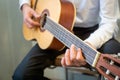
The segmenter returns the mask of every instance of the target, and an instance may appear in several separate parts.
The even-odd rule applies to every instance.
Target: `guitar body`
[[[35,11],[39,13],[40,15],[43,14],[47,14],[47,16],[49,16],[52,20],[68,29],[68,30],[72,31],[75,15],[75,11],[74,7],[70,2],[59,0],[32,0],[31,5],[32,8],[35,8]],[[30,29],[25,25],[27,24],[23,24],[23,33],[26,40],[36,40],[41,48],[44,49],[51,49],[62,50],[60,49],[64,48],[64,44],[59,41],[47,30],[42,30],[42,26],[38,27],[35,26],[31,29]]]

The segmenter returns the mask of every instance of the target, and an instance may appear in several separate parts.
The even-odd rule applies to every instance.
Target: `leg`
[[[113,39],[111,39],[108,41],[99,49],[97,50],[103,53],[111,54],[115,54],[120,53],[120,44],[117,40]]]
[[[43,77],[44,73],[44,69],[54,63],[54,58],[55,60],[56,56],[60,55],[58,53],[58,51],[52,50],[43,50],[39,48],[38,44],[36,44],[26,56],[16,69],[15,72],[13,76],[13,80],[49,80]],[[62,51],[61,52],[62,54]]]

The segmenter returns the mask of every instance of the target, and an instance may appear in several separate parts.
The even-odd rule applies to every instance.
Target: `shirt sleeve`
[[[117,5],[117,0],[99,0],[100,2],[100,10],[99,14],[100,18],[99,28],[93,33],[90,35],[91,36],[84,41],[91,43],[91,44],[97,49],[101,47],[104,43],[113,37],[114,37],[116,36],[118,32],[117,17],[118,17],[117,14],[117,8],[119,8],[115,5]]]
[[[23,4],[27,4],[30,5],[30,0],[19,0],[19,8],[21,8]]]

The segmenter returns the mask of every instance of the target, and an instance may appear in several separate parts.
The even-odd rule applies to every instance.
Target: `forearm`
[[[98,49],[106,42],[110,39],[114,37],[115,37],[116,33],[118,29],[118,28],[114,23],[113,29],[111,25],[111,28],[109,24],[107,25],[101,26],[103,27],[97,30],[93,33],[90,35],[90,37],[85,40],[85,41],[90,43],[94,48]],[[104,26],[109,26],[108,30],[107,27],[105,28],[107,29],[101,29],[104,28],[106,27]]]

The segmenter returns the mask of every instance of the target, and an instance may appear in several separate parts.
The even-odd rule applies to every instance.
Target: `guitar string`
[[[83,44],[83,41],[82,44],[78,43],[78,41],[81,41],[77,39],[74,39],[74,38],[77,38],[75,37],[73,38],[73,36],[71,36],[71,34],[69,35],[69,33],[62,29],[61,29],[61,27],[57,27],[58,25],[56,23],[53,23],[53,21],[47,18],[46,26],[49,26],[49,30],[48,27],[47,27],[48,30],[52,31],[52,33],[56,35],[56,34],[59,34],[59,37],[58,37],[60,40],[61,41],[66,44],[66,46],[70,47],[72,43],[73,44],[74,43],[77,47],[81,47],[82,48],[86,58],[88,62],[88,63],[92,64],[96,53],[96,51],[93,50],[90,48],[87,45]],[[63,33],[62,35],[61,33]],[[50,28],[52,28],[50,29]],[[53,29],[54,28],[54,30]],[[57,28],[55,29],[55,28]],[[67,39],[66,38],[67,37]],[[68,38],[70,38],[68,39]],[[65,32],[64,31],[65,31]],[[54,32],[54,33],[53,32]],[[60,32],[60,33],[59,33]],[[64,42],[65,41],[65,42]],[[88,51],[89,50],[89,51]],[[86,54],[87,53],[87,54]]]

